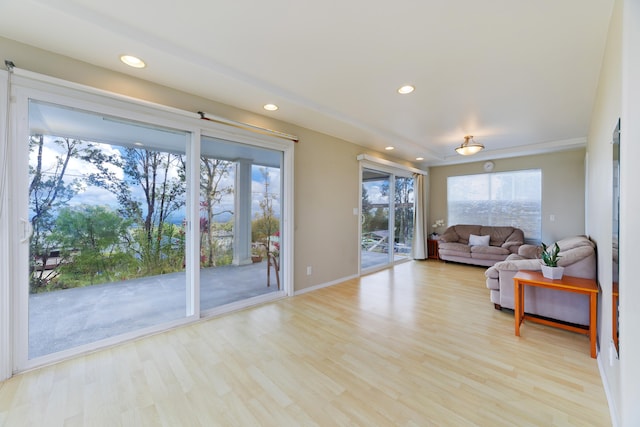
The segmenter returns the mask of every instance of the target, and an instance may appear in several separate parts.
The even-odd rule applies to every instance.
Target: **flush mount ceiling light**
[[[269,103],[264,105],[263,108],[268,111],[274,111],[278,110],[279,107],[277,105]]]
[[[415,89],[415,87],[411,85],[404,85],[397,90],[399,94],[408,94],[414,91]]]
[[[458,154],[463,155],[471,155],[475,154],[479,152],[485,148],[482,144],[478,143],[473,140],[473,136],[469,135],[464,137],[465,141],[460,146],[455,149]]]
[[[390,151],[395,149],[396,148],[392,146],[388,146],[384,148],[386,149],[384,150]]]
[[[416,161],[420,161],[424,160],[424,157],[416,157],[415,161],[416,159]]]
[[[131,55],[122,55],[121,57],[120,55],[120,60],[125,64],[135,68],[145,68],[146,66],[145,62],[139,58]]]

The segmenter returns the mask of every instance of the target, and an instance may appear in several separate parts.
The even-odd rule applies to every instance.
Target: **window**
[[[460,224],[477,224],[491,226],[514,226],[522,229],[526,239],[537,241],[541,240],[541,169],[449,177],[447,183],[448,207],[448,221],[449,225]]]

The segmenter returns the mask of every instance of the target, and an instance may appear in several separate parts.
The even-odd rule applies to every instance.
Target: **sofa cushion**
[[[501,256],[500,260],[505,259],[506,256],[510,254],[509,250],[501,247],[491,246],[471,246],[470,249],[472,254],[476,254],[478,255],[482,254],[493,255],[499,255]]]
[[[467,244],[454,242],[447,243],[445,242],[439,242],[439,253],[441,256],[444,255],[469,258],[471,257],[470,248]]]
[[[504,260],[505,258],[505,254],[487,253],[481,253],[471,252],[471,257],[475,259],[484,260],[491,260],[496,262],[500,262]]]
[[[479,236],[474,234],[470,234],[469,239],[469,243],[467,243],[471,246],[489,246],[490,238],[490,236],[488,235]]]

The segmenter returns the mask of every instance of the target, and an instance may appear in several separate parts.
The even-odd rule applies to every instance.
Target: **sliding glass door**
[[[394,217],[394,243],[395,241],[394,251],[396,260],[408,259],[410,257],[413,240],[414,224],[414,211],[415,207],[414,198],[414,177],[396,176],[394,180],[394,208],[395,212]]]
[[[201,146],[200,169],[200,288],[200,308],[205,312],[224,305],[277,292],[281,289],[280,276],[280,226],[282,215],[282,195],[281,186],[282,152],[210,137],[203,137]]]
[[[227,134],[203,121],[202,128],[182,117],[112,99],[73,92],[73,97],[23,86],[14,87],[16,128],[13,134],[10,189],[11,205],[7,207],[12,223],[17,224],[10,237],[16,249],[9,257],[15,306],[12,321],[14,371],[20,371],[76,354],[193,321],[203,316],[235,309],[286,295],[290,290],[291,239],[285,213],[293,210],[285,195],[293,193],[285,165],[293,165],[292,143],[244,134],[239,129]],[[241,141],[218,138],[216,133],[236,137]]]
[[[392,214],[390,207],[389,189],[392,176],[388,173],[378,171],[371,169],[363,168],[362,173],[361,200],[361,268],[363,270],[378,268],[388,265],[392,261],[393,247],[393,237],[390,225]]]
[[[185,218],[187,183],[185,179],[185,148],[191,136],[187,132],[145,124],[48,103],[30,100],[29,107],[28,172],[28,220],[32,232],[29,238],[28,313],[28,358],[32,359],[189,316],[186,303],[185,256],[186,239]]]
[[[414,207],[413,178],[394,174],[390,172],[363,167],[361,177],[361,249],[360,254],[361,270],[371,270],[384,267],[395,262],[409,259],[413,236],[413,221]]]

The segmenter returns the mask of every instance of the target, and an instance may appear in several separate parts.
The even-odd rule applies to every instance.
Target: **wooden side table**
[[[439,260],[438,244],[438,240],[437,240],[429,238],[427,239],[428,259],[432,259]]]
[[[530,321],[560,328],[566,330],[590,336],[590,353],[592,358],[596,357],[597,300],[597,296],[599,291],[596,280],[565,276],[561,279],[554,280],[545,278],[540,271],[527,271],[521,270],[514,277],[514,301],[515,335],[520,337],[520,326],[525,319]],[[524,289],[527,285],[552,289],[560,291],[570,292],[589,295],[590,299],[590,303],[589,324],[588,328],[576,326],[528,315],[524,313],[525,302],[524,293]]]

